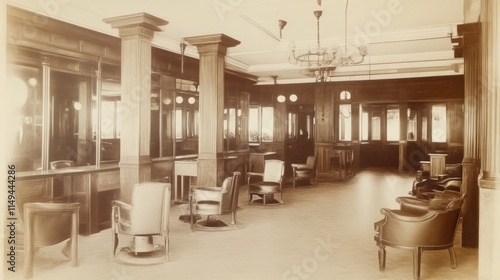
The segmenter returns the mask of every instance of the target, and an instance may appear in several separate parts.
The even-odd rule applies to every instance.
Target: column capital
[[[168,24],[168,21],[162,19],[151,15],[147,13],[137,13],[133,14],[115,17],[103,19],[104,22],[110,24],[112,28],[118,28],[120,37],[128,36],[133,35],[143,35],[152,38],[155,31],[163,31],[159,26],[163,26]]]
[[[227,51],[227,48],[233,47],[239,45],[241,42],[224,34],[212,34],[210,35],[206,35],[190,37],[184,38],[189,44],[197,47],[199,54],[210,53],[218,52],[217,53],[225,55]]]

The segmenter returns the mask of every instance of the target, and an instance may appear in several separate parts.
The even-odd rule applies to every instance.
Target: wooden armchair
[[[251,203],[254,195],[256,195],[262,198],[253,202],[262,202],[263,205],[272,204],[284,203],[284,194],[282,184],[284,172],[284,162],[280,160],[266,160],[264,166],[264,173],[248,172],[247,173],[248,193],[249,197],[249,204]],[[273,196],[280,193],[280,201],[275,200]],[[252,178],[257,178],[257,181],[253,181]]]
[[[301,164],[297,163],[291,164],[292,168],[292,174],[293,186],[295,189],[297,182],[297,181],[304,180],[308,180],[310,184],[312,179],[313,184],[317,184],[317,170],[316,172],[317,164],[317,156],[308,156],[305,164]]]
[[[231,224],[233,229],[236,224],[236,214],[238,205],[240,181],[241,172],[234,172],[232,177],[225,178],[221,187],[197,187],[192,189],[192,193],[190,195],[190,206],[191,228],[193,230],[200,227],[206,229],[213,229],[217,228],[222,229],[229,229],[228,225],[222,221],[216,218],[215,216],[231,214]],[[207,215],[207,220],[195,223],[195,217],[198,215]]]
[[[112,223],[111,227],[112,239],[112,256],[115,257],[116,251],[119,244],[119,234],[134,236],[130,246],[123,247],[120,251],[121,257],[115,260],[123,262],[129,262],[135,264],[144,264],[124,256],[136,256],[140,254],[145,264],[159,263],[168,261],[169,241],[169,224],[170,202],[170,184],[157,182],[147,182],[135,184],[133,188],[131,204],[116,200],[112,201]],[[163,244],[154,244],[153,240],[153,236],[160,236],[163,240]]]
[[[382,208],[381,213],[386,217],[374,224],[376,233],[374,238],[379,249],[378,255],[379,259],[379,268],[381,272],[385,269],[386,257],[385,247],[387,246],[404,249],[409,249],[413,250],[413,275],[415,280],[420,278],[421,255],[424,250],[437,250],[448,249],[451,261],[451,268],[457,268],[455,251],[453,247],[454,237],[458,222],[463,201],[463,196],[457,195],[443,195],[435,198],[427,202],[413,198],[406,200],[400,200],[401,205],[401,210],[394,210]]]

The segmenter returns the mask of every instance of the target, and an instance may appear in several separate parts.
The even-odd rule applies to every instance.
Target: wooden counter
[[[98,168],[95,166],[81,166],[50,170],[42,170],[19,172],[16,177],[16,197],[19,207],[18,211],[22,211],[23,203],[30,202],[55,201],[80,202],[80,234],[88,235],[110,227],[111,209],[111,200],[119,199],[120,183],[119,165],[105,165]]]

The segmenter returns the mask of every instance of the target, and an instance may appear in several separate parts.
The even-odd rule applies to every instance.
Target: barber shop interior
[[[280,279],[284,280],[327,279],[496,279],[500,273],[500,87],[500,1],[492,0],[220,0],[160,1],[6,0],[1,9],[6,45],[2,69],[5,156],[2,189],[4,279],[95,279],[99,280],[166,279]]]

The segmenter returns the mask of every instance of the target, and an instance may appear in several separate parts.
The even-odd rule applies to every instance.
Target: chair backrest
[[[220,211],[222,213],[228,212],[231,206],[232,196],[234,185],[233,181],[233,177],[228,177],[226,178],[225,178],[222,184],[221,190],[222,196],[221,194]]]
[[[236,210],[238,206],[239,193],[240,185],[240,179],[241,173],[239,172],[235,172],[234,171],[232,180],[233,186],[232,196],[231,203],[231,207],[230,211],[232,212],[236,211]]]
[[[34,203],[24,203],[24,218],[25,228],[31,227],[30,233],[31,232],[35,233],[30,236],[25,235],[28,238],[33,238],[33,243],[35,247],[40,247],[53,245],[61,242],[71,237],[72,224],[73,222],[78,223],[78,219],[79,203],[47,203],[38,202]],[[76,222],[72,220],[76,218]]]
[[[56,160],[58,161],[54,161],[50,162],[50,169],[57,169],[71,167],[75,166],[74,161],[70,160]]]
[[[317,160],[317,156],[308,156],[306,162],[307,167],[311,169],[315,169],[316,168]]]
[[[281,182],[283,174],[284,174],[284,162],[280,160],[274,160],[265,160],[263,181],[268,182],[277,182],[277,183]]]
[[[170,208],[170,183],[150,182],[146,182],[144,183],[139,183],[134,185],[132,197],[130,219],[132,231],[135,235],[146,234],[158,234],[162,232],[168,231],[168,227]]]

